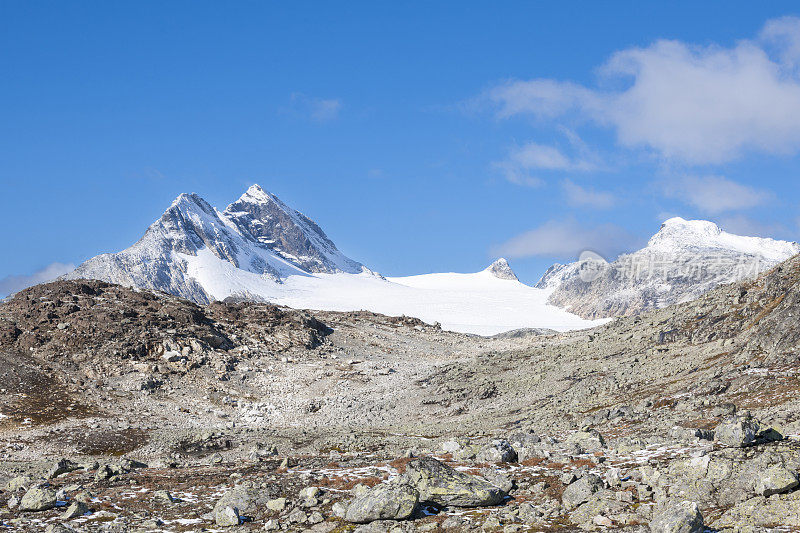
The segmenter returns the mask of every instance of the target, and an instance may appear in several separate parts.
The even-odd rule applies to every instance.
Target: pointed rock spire
[[[505,258],[499,258],[490,265],[486,270],[499,279],[519,281],[517,277]]]

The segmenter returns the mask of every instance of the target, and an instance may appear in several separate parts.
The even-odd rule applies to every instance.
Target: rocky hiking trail
[[[63,281],[27,289],[0,307],[0,526],[12,531],[351,531],[557,531],[614,529],[643,532],[800,530],[799,452],[800,416],[796,315],[800,310],[800,259],[793,258],[754,280],[717,288],[697,300],[578,332],[528,331],[488,338],[447,332],[413,318],[357,313],[302,311],[256,303],[220,301],[203,307],[162,293],[132,290],[95,281]]]

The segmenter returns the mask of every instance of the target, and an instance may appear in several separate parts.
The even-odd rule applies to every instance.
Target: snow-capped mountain
[[[255,185],[221,213],[195,194],[181,194],[134,246],[120,252],[100,255],[85,262],[65,277],[99,279],[127,286],[164,291],[202,304],[231,297],[271,302],[297,308],[343,311],[364,309],[391,315],[411,315],[431,323],[439,321],[446,329],[481,334],[492,334],[519,328],[579,329],[600,323],[583,319],[546,303],[551,290],[542,290],[520,283],[505,259],[498,259],[483,271],[469,274],[450,273],[391,278],[384,278],[342,254],[315,222],[283,203],[275,196]]]
[[[723,231],[715,223],[699,220],[687,220],[677,217],[666,220],[644,249],[621,256],[609,264],[596,254],[588,253],[575,262],[566,265],[556,264],[549,269],[535,287],[553,291],[548,302],[589,319],[633,314],[647,310],[694,299],[718,285],[749,278],[800,252],[799,243],[763,238],[739,236]]]
[[[361,272],[362,265],[344,256],[313,221],[282,203],[255,184],[236,202],[220,213],[196,194],[181,194],[160,218],[149,227],[142,239],[122,252],[97,256],[84,263],[67,275],[66,279],[89,278],[103,280],[123,285],[165,291],[203,304],[217,298],[204,279],[208,274],[221,273],[233,268],[227,274],[255,276],[265,282],[278,283],[290,275],[308,275],[315,272]],[[230,294],[245,297],[257,295],[234,283],[238,290]],[[226,282],[218,279],[215,284]]]

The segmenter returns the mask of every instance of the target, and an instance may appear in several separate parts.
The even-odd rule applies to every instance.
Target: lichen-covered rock
[[[22,511],[28,511],[32,512],[48,510],[56,507],[57,501],[56,492],[48,487],[33,487],[27,491],[20,501],[19,509]]]
[[[224,507],[216,508],[214,512],[215,522],[218,526],[226,527],[239,525],[240,519],[239,510],[235,507],[229,505]]]
[[[504,440],[494,440],[492,443],[482,449],[476,456],[476,460],[480,462],[497,463],[507,463],[517,461],[517,453],[508,441]]]
[[[564,491],[562,497],[562,503],[568,509],[572,509],[588,501],[592,495],[603,487],[603,482],[599,477],[593,474],[588,474],[577,481],[569,485]]]
[[[721,517],[711,524],[716,530],[720,530],[739,526],[762,527],[773,527],[778,524],[783,526],[800,527],[800,493],[794,492],[787,494],[781,494],[766,498],[759,496],[739,503],[724,513]]]
[[[353,523],[366,523],[378,520],[402,520],[411,517],[416,510],[419,502],[419,492],[414,488],[408,485],[387,483],[378,485],[354,498],[348,506],[345,515],[347,521]]]
[[[64,520],[71,520],[77,518],[86,514],[90,511],[88,506],[86,503],[79,501],[73,501],[67,508],[61,517]]]
[[[467,507],[475,507],[496,505],[503,501],[506,495],[502,490],[483,479],[456,471],[438,460],[428,457],[424,457],[410,462],[407,466],[406,474],[413,485],[419,492],[421,501],[425,501],[444,506]]]
[[[260,509],[264,508],[269,500],[269,495],[258,487],[248,483],[244,483],[236,486],[224,494],[216,503],[213,511],[215,515],[226,507],[232,507],[236,509],[241,516],[250,517],[254,516]]]
[[[650,529],[651,533],[702,533],[704,530],[704,525],[703,518],[696,503],[695,502],[683,501],[668,506],[656,515],[650,523]]]
[[[568,436],[564,443],[569,446],[579,446],[584,452],[589,452],[599,451],[606,447],[605,441],[601,434],[595,430],[591,429],[576,432]]]
[[[720,423],[716,428],[714,434],[715,440],[727,446],[743,448],[756,443],[760,440],[779,440],[780,436],[773,429],[763,427],[761,423],[748,413],[744,414],[731,417]]]
[[[795,488],[800,485],[797,474],[780,465],[773,465],[758,476],[755,485],[755,491],[762,496],[768,497],[774,494],[778,494],[783,493]]]
[[[62,474],[71,472],[80,468],[78,464],[66,458],[62,458],[50,468],[46,474],[46,478],[50,479],[54,478]]]

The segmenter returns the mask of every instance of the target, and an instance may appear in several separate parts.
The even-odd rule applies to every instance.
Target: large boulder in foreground
[[[351,501],[347,508],[345,518],[348,522],[357,523],[366,523],[381,520],[403,520],[412,516],[418,507],[419,499],[419,492],[410,485],[389,483],[378,485],[363,492]]]
[[[670,505],[657,514],[650,523],[650,529],[651,533],[701,533],[705,530],[703,518],[696,503],[688,501],[684,501]]]
[[[442,506],[469,507],[476,507],[496,505],[502,502],[507,495],[504,491],[483,479],[460,472],[431,457],[423,457],[407,464],[406,475],[413,486],[419,491],[420,501],[427,502]]]

